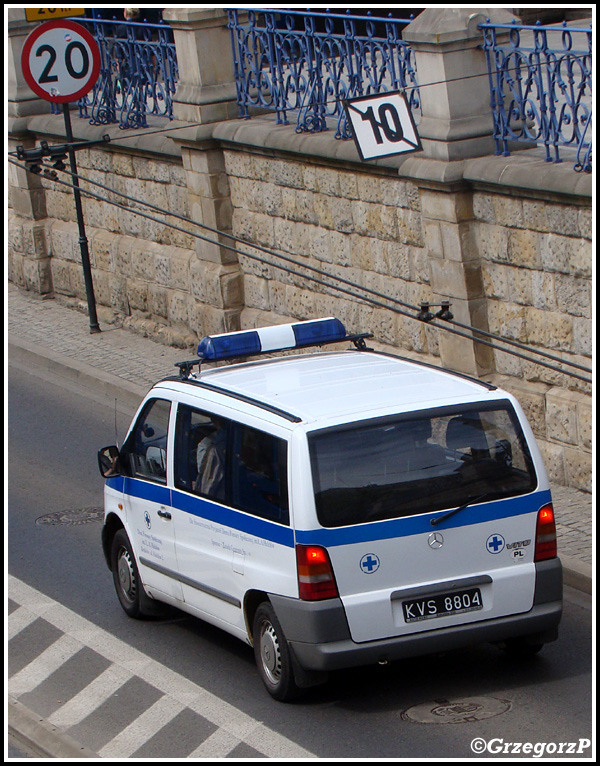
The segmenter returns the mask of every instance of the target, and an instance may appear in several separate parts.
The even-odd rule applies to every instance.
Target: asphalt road
[[[132,413],[115,412],[114,404],[89,391],[72,390],[62,381],[37,378],[34,371],[10,366],[8,384],[8,538],[9,606],[8,689],[15,705],[34,712],[57,735],[103,756],[158,758],[185,756],[244,758],[472,758],[478,746],[490,757],[523,757],[516,743],[528,743],[534,753],[560,757],[592,758],[592,619],[590,597],[567,588],[560,638],[532,660],[516,663],[495,647],[484,646],[377,667],[364,668],[334,674],[326,685],[312,690],[301,701],[286,705],[273,701],[261,686],[250,647],[206,624],[176,611],[169,620],[145,622],[130,621],[119,607],[100,546],[102,483],[96,464],[97,448],[115,442],[115,426],[122,440]]]

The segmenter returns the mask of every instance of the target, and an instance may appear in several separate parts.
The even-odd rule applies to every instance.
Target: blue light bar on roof
[[[289,349],[320,345],[345,340],[346,330],[340,320],[331,317],[322,319],[229,333],[204,337],[199,343],[197,353],[204,361],[218,361],[243,356],[248,356]]]

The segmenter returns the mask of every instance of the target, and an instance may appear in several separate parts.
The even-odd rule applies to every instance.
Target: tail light
[[[300,599],[313,601],[337,597],[338,592],[329,556],[325,548],[318,546],[300,544],[296,546],[296,551],[299,591]]]
[[[555,521],[553,507],[551,503],[541,507],[538,512],[536,532],[535,551],[534,560],[539,561],[553,558],[557,556],[557,543]]]

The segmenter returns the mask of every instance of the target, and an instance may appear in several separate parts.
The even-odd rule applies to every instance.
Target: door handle
[[[157,512],[158,516],[167,520],[170,520],[172,517],[170,512],[164,510],[160,510]]]

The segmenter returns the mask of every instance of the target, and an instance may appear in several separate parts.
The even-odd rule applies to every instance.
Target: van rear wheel
[[[279,701],[288,701],[297,697],[301,692],[295,681],[290,650],[278,620],[272,607],[269,602],[263,602],[258,608],[255,615],[253,629],[253,639],[255,659],[262,680],[270,695]]]

